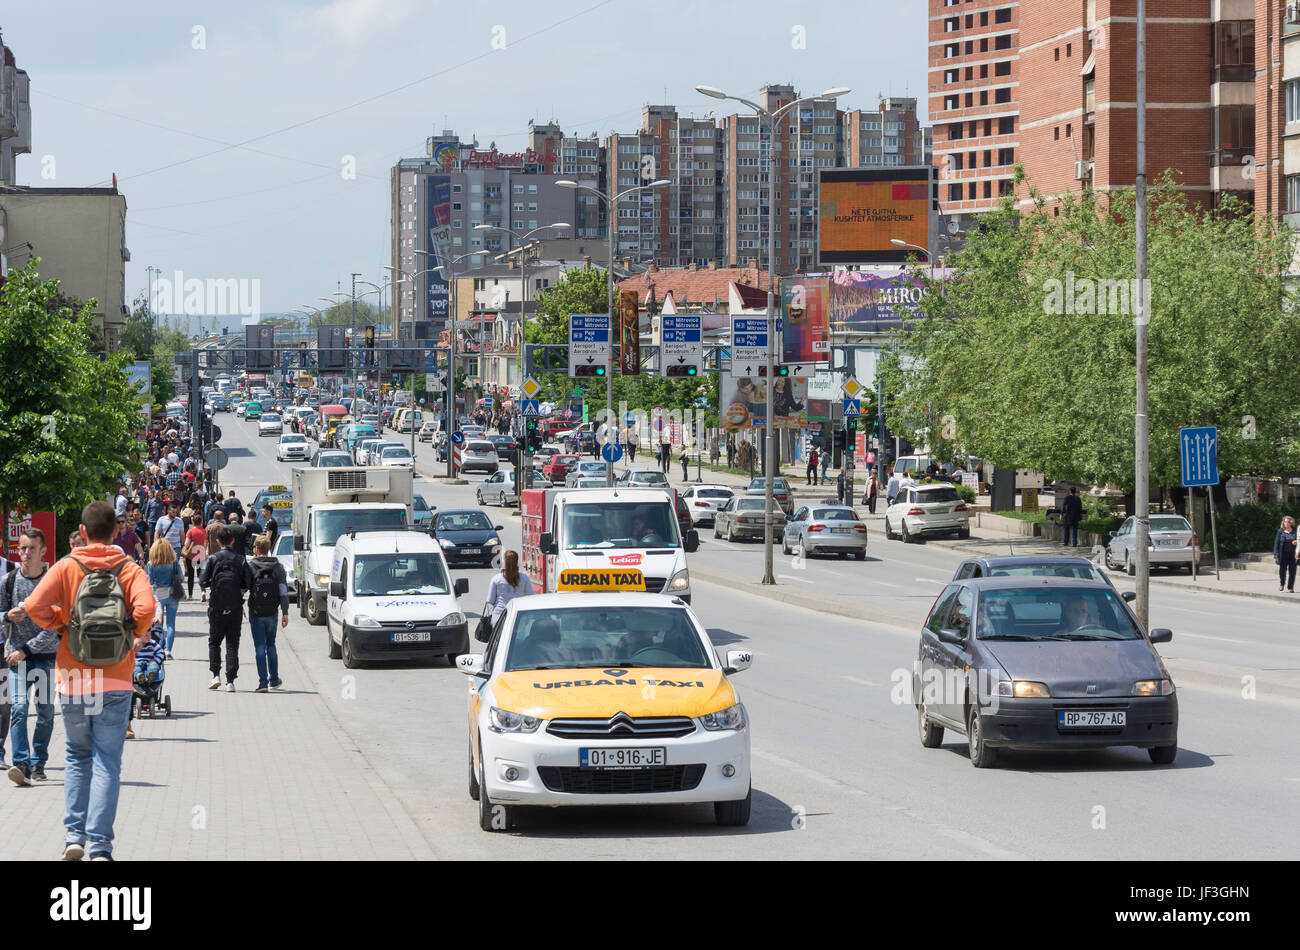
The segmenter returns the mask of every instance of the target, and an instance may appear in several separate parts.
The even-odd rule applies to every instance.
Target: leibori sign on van
[[[557,587],[557,591],[645,591],[645,579],[641,570],[567,569],[560,572]]]

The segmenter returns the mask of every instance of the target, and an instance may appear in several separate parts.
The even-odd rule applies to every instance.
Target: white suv
[[[912,485],[903,489],[885,513],[885,535],[890,540],[900,537],[907,544],[916,537],[931,534],[955,533],[958,538],[969,538],[969,510],[954,486],[945,483]]]
[[[484,471],[490,474],[497,473],[499,466],[499,460],[498,453],[494,444],[485,440],[468,440],[464,445],[460,454],[460,460],[457,466],[460,472]]]

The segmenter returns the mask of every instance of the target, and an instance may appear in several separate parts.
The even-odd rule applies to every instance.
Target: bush
[[[1219,546],[1222,554],[1230,557],[1249,552],[1271,552],[1275,536],[1283,517],[1287,514],[1300,519],[1300,510],[1292,505],[1284,505],[1274,502],[1258,502],[1235,505],[1219,516],[1218,529]]]
[[[969,505],[975,504],[977,497],[976,491],[968,486],[964,485],[956,485],[956,489],[961,499]]]

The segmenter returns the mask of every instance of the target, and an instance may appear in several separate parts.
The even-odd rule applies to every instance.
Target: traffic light
[[[778,377],[788,377],[790,373],[789,367],[784,365],[779,365],[775,367],[775,375]]]
[[[305,368],[308,366],[307,342],[302,340],[299,344],[299,368]]]
[[[367,325],[365,328],[365,346],[367,349],[365,364],[369,366],[374,364],[374,357],[373,353],[375,346],[376,335],[374,325]]]
[[[525,418],[525,437],[524,442],[527,449],[532,450],[536,445],[540,447],[539,419],[533,415]]]
[[[845,432],[852,436],[856,431],[857,421],[855,418],[850,417],[845,419]]]
[[[670,365],[667,369],[666,376],[670,378],[676,377],[680,378],[687,377],[696,377],[698,373],[698,367],[692,364],[687,365]]]
[[[606,374],[606,367],[602,365],[587,364],[574,367],[574,377],[604,377]]]

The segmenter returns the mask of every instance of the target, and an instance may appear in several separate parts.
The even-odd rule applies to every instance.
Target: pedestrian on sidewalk
[[[212,679],[208,689],[223,689],[221,657],[223,642],[225,646],[225,692],[235,692],[234,682],[238,669],[238,653],[243,611],[243,593],[251,587],[249,571],[246,560],[231,547],[235,536],[228,525],[218,531],[219,551],[206,561],[200,576],[200,584],[203,590],[208,591],[209,647],[209,660]]]
[[[504,553],[502,570],[491,580],[487,597],[486,608],[491,609],[491,622],[494,627],[504,612],[508,603],[516,597],[532,595],[536,592],[528,576],[519,569],[519,552],[511,550]]]
[[[188,599],[192,599],[196,574],[207,554],[207,532],[197,513],[190,520],[190,526],[187,531],[181,554],[184,562],[184,569]]]
[[[1297,533],[1295,520],[1290,516],[1285,516],[1275,536],[1274,547],[1274,559],[1279,568],[1280,591],[1294,592],[1294,586],[1297,569]],[[15,757],[18,750],[15,746]]]
[[[1083,512],[1082,503],[1078,496],[1077,488],[1072,487],[1069,494],[1062,503],[1062,523],[1064,530],[1064,537],[1063,546],[1078,546],[1078,528],[1081,521]]]
[[[255,555],[248,563],[251,581],[248,605],[250,630],[255,648],[255,659],[258,675],[258,685],[255,692],[261,693],[282,688],[282,682],[278,674],[278,654],[276,648],[276,609],[278,605],[281,615],[280,628],[287,627],[289,608],[287,580],[284,568],[275,557],[269,556],[272,541],[267,533],[257,537],[254,542]]]
[[[871,473],[868,487],[864,496],[864,503],[868,505],[871,514],[875,514],[879,490],[879,483],[878,476],[874,468]]]
[[[57,630],[41,628],[17,609],[32,593],[48,571],[44,558],[46,547],[45,535],[39,529],[29,528],[21,534],[18,544],[20,565],[7,571],[0,583],[0,617],[4,618],[3,654],[8,672],[8,698],[5,709],[11,709],[11,720],[5,729],[14,756],[7,776],[18,786],[47,781],[44,769],[54,724],[54,666],[58,643]],[[36,723],[29,747],[27,717],[31,705],[36,708]],[[0,736],[0,753],[3,749],[4,736]]]
[[[627,443],[630,464],[634,463],[639,442],[639,438],[637,434],[635,425],[628,426]]]
[[[821,454],[821,479],[820,484],[823,485],[829,483],[828,472],[832,459],[832,452],[823,447]]]
[[[842,467],[838,473],[836,483],[838,503],[842,505],[845,503],[846,487],[848,490],[851,498],[852,487],[846,483],[846,472]]]
[[[819,461],[819,455],[816,447],[813,447],[809,454],[806,471],[806,485],[813,485],[817,476],[817,472]]]
[[[682,472],[683,482],[689,482],[689,472],[688,468],[689,458],[689,452],[687,444],[683,442],[680,459],[682,467]]]
[[[180,515],[180,502],[173,500],[168,503],[168,513],[158,520],[155,532],[155,538],[162,538],[172,545],[176,558],[180,559],[186,527]]]
[[[736,445],[734,435],[729,434],[726,441],[727,468],[731,468],[735,467],[736,451]]]
[[[147,641],[156,606],[145,571],[111,545],[115,524],[114,507],[101,500],[83,508],[79,530],[88,542],[57,563],[17,609],[43,629],[57,628],[60,638],[54,667],[66,737],[65,808],[65,860],[79,860],[88,852],[91,860],[112,860],[113,828],[119,798],[122,754],[132,699],[135,649]],[[99,635],[93,641],[80,635],[84,627],[94,627]],[[89,656],[89,649],[121,658],[106,665],[103,655]],[[105,644],[105,631],[116,634]]]
[[[665,475],[668,473],[671,459],[671,444],[665,440],[660,442],[659,451],[659,461],[661,469]]]
[[[169,544],[161,537],[150,550],[148,564],[146,569],[155,600],[162,608],[165,633],[165,645],[166,655],[170,660],[175,636],[175,624],[179,601],[182,590],[180,567]]]
[[[891,473],[890,477],[887,482],[886,489],[887,508],[893,506],[900,489],[900,480],[897,473]]]

